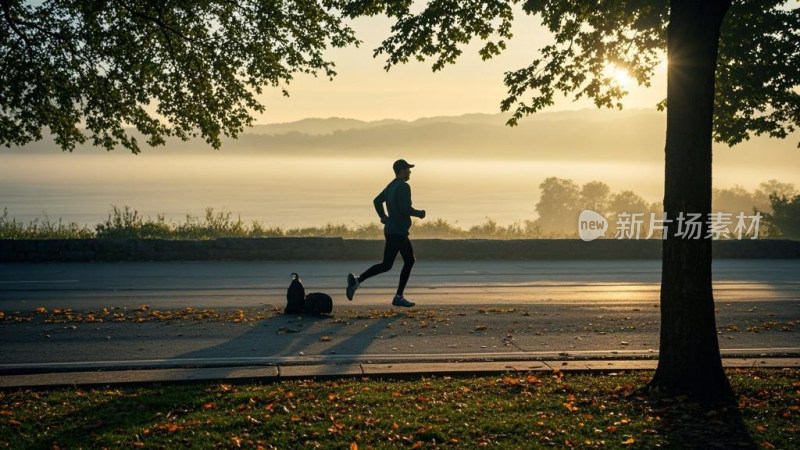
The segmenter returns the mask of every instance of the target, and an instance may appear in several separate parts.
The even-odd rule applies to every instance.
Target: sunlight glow
[[[626,69],[617,66],[613,64],[611,64],[605,69],[604,73],[612,82],[620,87],[625,89],[633,87],[635,83],[634,79]]]

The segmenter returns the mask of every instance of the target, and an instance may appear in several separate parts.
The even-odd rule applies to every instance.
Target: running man
[[[411,215],[424,220],[426,214],[425,210],[416,210],[412,206],[410,185],[406,182],[410,179],[412,165],[403,159],[394,162],[393,167],[395,177],[379,195],[373,201],[375,209],[384,225],[385,245],[384,253],[382,262],[374,265],[357,277],[352,273],[348,275],[346,293],[348,300],[352,300],[355,292],[361,283],[374,276],[389,271],[392,267],[399,251],[404,261],[396,294],[392,302],[393,306],[411,307],[416,304],[404,298],[403,293],[415,261],[413,250],[409,237],[409,230],[411,226]],[[384,201],[388,212],[388,217],[384,209]]]

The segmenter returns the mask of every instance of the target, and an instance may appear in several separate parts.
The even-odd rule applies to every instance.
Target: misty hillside
[[[390,119],[374,121],[369,122],[355,119],[332,117],[334,118],[310,118],[292,122],[261,125],[256,125],[246,131],[246,134],[265,135],[271,135],[293,133],[299,133],[311,135],[324,135],[343,130],[354,130],[378,127],[391,124],[402,123],[403,121]]]
[[[267,155],[367,157],[447,158],[451,157],[505,159],[662,161],[666,123],[665,114],[650,110],[581,110],[537,114],[522,119],[516,127],[506,126],[507,114],[477,114],[424,118],[412,121],[392,120],[366,121],[340,118],[308,119],[288,123],[257,125],[247,130],[237,139],[224,139],[222,152],[251,155]],[[800,151],[796,147],[799,138],[797,134],[785,140],[755,138],[731,149],[725,146],[716,146],[714,157],[730,163],[747,164],[755,160],[763,163],[765,157],[781,165],[800,163]],[[161,149],[144,148],[144,152],[192,154],[215,152],[199,139],[187,142],[172,139]],[[51,140],[45,139],[21,149],[2,150],[15,153],[49,153],[59,151]],[[100,152],[104,150],[86,146],[76,151],[80,153]]]

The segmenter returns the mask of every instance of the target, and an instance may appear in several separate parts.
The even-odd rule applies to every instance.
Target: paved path
[[[239,367],[324,366],[460,362],[527,362],[611,359],[653,359],[657,357],[659,313],[658,302],[659,263],[651,261],[555,262],[498,262],[494,261],[418,263],[407,295],[419,304],[410,310],[388,307],[399,268],[366,283],[351,304],[341,293],[342,274],[368,266],[369,261],[329,263],[207,263],[17,264],[0,265],[0,309],[6,317],[0,324],[0,374],[4,380],[26,373],[85,372],[98,369],[109,370],[183,370],[188,367],[229,370]],[[714,261],[718,335],[724,356],[731,358],[800,357],[800,301],[799,260]],[[309,291],[327,291],[335,296],[334,316],[320,318],[281,315],[289,271],[300,272]],[[65,315],[52,314],[55,309],[71,308],[76,320],[64,321]],[[202,309],[214,310],[213,317],[197,320]],[[42,306],[47,313],[32,312]],[[94,321],[86,320],[90,310]]]
[[[161,263],[48,263],[0,264],[0,311],[29,310],[41,306],[83,308],[138,305],[143,301],[156,308],[283,305],[291,271],[300,273],[308,291],[328,292],[337,304],[346,304],[344,293],[345,275],[349,272],[360,273],[376,261],[298,262],[280,261],[276,262],[183,262]],[[621,261],[417,261],[406,295],[421,305],[475,304],[480,305],[554,302],[587,303],[645,303],[658,301],[660,281],[660,261],[649,260]],[[800,300],[800,260],[714,260],[715,299],[719,302],[789,300]],[[399,260],[392,271],[367,281],[357,295],[357,304],[375,306],[388,304],[395,290],[401,264]]]

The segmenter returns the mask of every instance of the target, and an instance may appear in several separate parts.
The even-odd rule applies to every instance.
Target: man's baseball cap
[[[393,169],[396,173],[397,172],[402,169],[415,167],[415,165],[411,164],[409,164],[406,160],[402,159],[399,159],[393,163]]]

